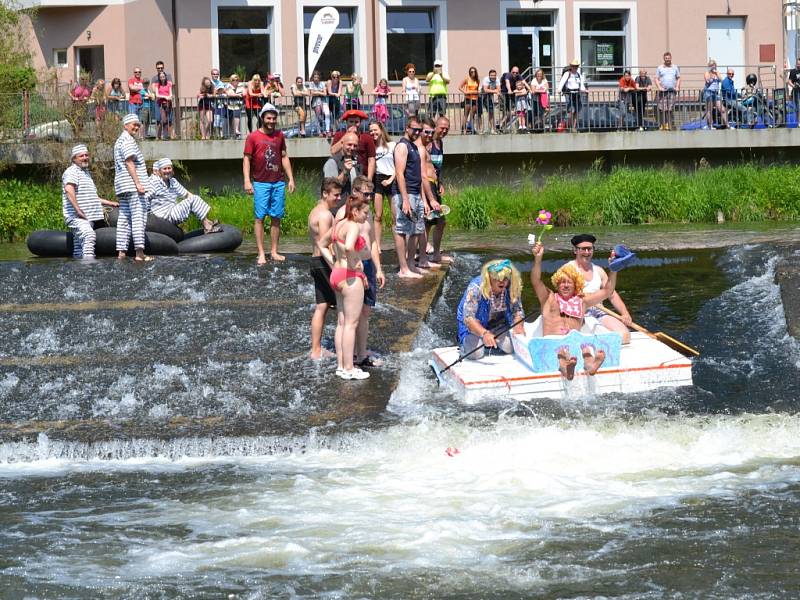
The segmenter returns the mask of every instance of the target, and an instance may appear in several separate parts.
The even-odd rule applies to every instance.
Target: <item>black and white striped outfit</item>
[[[144,157],[135,140],[127,131],[123,131],[115,143],[114,148],[115,176],[114,184],[115,188],[115,193],[119,202],[119,218],[117,224],[116,247],[117,251],[127,251],[129,242],[132,236],[135,249],[143,249],[145,245],[145,230],[147,214],[147,203],[145,195],[137,192],[135,184],[126,167],[126,159],[133,157],[137,176],[141,185],[147,188],[149,184]]]
[[[153,174],[150,178],[150,212],[175,224],[183,223],[193,213],[201,222],[210,211],[210,206],[198,196],[191,194],[172,176],[167,183],[160,175]],[[186,198],[179,203],[178,198]]]
[[[64,171],[62,178],[62,211],[66,225],[73,231],[73,258],[94,258],[96,237],[93,227],[93,221],[103,219],[103,211],[94,182],[88,169],[83,169],[74,163]],[[85,215],[85,219],[78,216],[66,193],[66,187],[69,183],[74,186],[77,203]]]

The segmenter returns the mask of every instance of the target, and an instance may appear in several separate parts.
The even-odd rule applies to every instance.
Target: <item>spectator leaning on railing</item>
[[[503,129],[509,125],[514,117],[515,113],[515,97],[516,83],[520,76],[519,66],[513,65],[510,70],[502,75],[501,80],[501,90],[504,100],[504,116],[501,125]]]
[[[345,110],[360,110],[361,102],[361,96],[363,93],[363,81],[361,76],[356,73],[352,73],[351,77],[351,81],[346,84],[344,91],[344,102]]]
[[[680,90],[681,83],[680,68],[672,64],[672,56],[670,52],[665,52],[663,56],[663,64],[658,67],[656,71],[656,85],[658,92],[658,96],[657,100],[659,120],[659,129],[668,131],[672,129],[673,115],[677,94]]]
[[[142,71],[140,67],[134,67],[133,76],[128,79],[128,88],[129,92],[128,105],[128,114],[135,114],[138,116],[141,109],[142,103],[141,91],[143,88]],[[140,128],[139,133],[140,139],[143,133]]]
[[[404,66],[406,75],[402,81],[402,87],[403,99],[405,103],[405,111],[406,117],[417,116],[420,106],[420,84],[416,74],[416,68],[413,63],[409,63]]]
[[[637,125],[640,131],[644,131],[644,117],[648,99],[648,95],[652,86],[652,82],[647,73],[646,69],[640,67],[639,73],[635,81],[637,89],[635,96],[635,106]]]
[[[742,107],[738,100],[738,93],[734,81],[735,72],[732,68],[728,68],[726,78],[722,80],[721,87],[721,94],[722,102],[726,110],[730,110],[733,119],[738,126],[741,121]],[[728,126],[733,126],[730,122]]]
[[[428,73],[426,77],[428,84],[428,95],[429,99],[428,106],[428,116],[433,118],[446,115],[447,97],[448,91],[447,86],[451,80],[443,68],[443,62],[438,59],[434,61],[433,70]]]
[[[578,118],[582,106],[582,101],[581,94],[586,91],[585,83],[581,72],[579,68],[580,64],[577,59],[573,59],[570,63],[568,69],[562,75],[558,88],[566,97],[567,103],[567,110],[570,121],[569,126],[573,132],[577,132]]]
[[[198,103],[198,117],[201,140],[206,140],[210,138],[213,120],[213,116],[215,93],[214,85],[209,77],[203,77],[197,97]]]
[[[264,99],[261,76],[256,72],[251,78],[247,85],[247,92],[245,98],[245,107],[247,130],[251,132],[258,130],[262,124],[262,118],[260,112]],[[257,125],[254,127],[253,122],[255,116]]]
[[[795,106],[795,111],[800,112],[800,57],[797,57],[795,68],[791,69],[788,74],[787,85],[791,94],[792,100]]]
[[[387,106],[388,99],[392,91],[386,78],[382,78],[372,92],[375,96],[373,107],[373,118],[384,126],[389,118],[389,110]]]
[[[154,88],[158,113],[157,138],[162,139],[170,139],[174,138],[173,123],[173,82],[167,78],[167,74],[162,69],[159,73]]]
[[[244,98],[247,92],[246,84],[240,81],[238,74],[235,73],[230,76],[229,82],[225,87],[225,93],[227,97],[227,111],[228,127],[231,134],[235,139],[241,139],[241,117]]]
[[[298,128],[300,137],[306,137],[306,132],[305,128],[306,120],[307,102],[308,92],[305,88],[303,78],[298,76],[290,87],[290,92],[293,99],[293,109],[298,119]]]
[[[329,134],[331,126],[331,118],[330,109],[327,98],[327,87],[325,83],[321,81],[321,76],[320,71],[316,70],[312,72],[311,79],[308,84],[308,91],[311,98],[311,106],[318,124],[320,137],[324,137]]]
[[[633,107],[637,89],[636,84],[629,69],[624,69],[623,76],[618,82],[619,88],[619,104],[620,117],[619,127],[625,127],[627,114]]]
[[[226,84],[220,79],[220,72],[218,68],[212,68],[210,72],[210,76],[214,91],[215,97],[213,113],[213,131],[217,137],[222,138],[227,137],[227,96],[225,90]]]
[[[481,87],[482,96],[480,108],[487,113],[487,123],[486,132],[497,134],[497,122],[495,116],[495,107],[498,106],[500,87],[500,82],[497,76],[497,71],[494,69],[490,69],[487,76],[482,80]]]
[[[142,138],[146,138],[150,136],[150,126],[156,115],[155,92],[151,89],[149,80],[145,79],[142,84],[141,96],[142,102],[140,112],[140,117],[142,133]]]
[[[534,131],[541,132],[544,130],[544,116],[549,108],[549,84],[544,74],[543,70],[540,68],[535,71],[534,77],[529,84],[532,96],[531,105],[533,121],[530,125]]]
[[[462,125],[462,133],[470,133],[475,134],[481,125],[477,118],[480,87],[480,78],[476,67],[473,66],[468,68],[468,74],[459,86],[459,90],[464,96],[464,119]]]
[[[122,88],[122,83],[119,77],[114,77],[111,82],[110,87],[106,96],[108,109],[113,113],[119,116],[127,114],[127,98],[126,94]]]
[[[326,132],[329,138],[332,134],[333,130],[337,124],[341,114],[341,102],[344,92],[344,87],[341,80],[341,74],[337,69],[330,72],[330,78],[326,84],[327,99],[330,114],[331,128]]]

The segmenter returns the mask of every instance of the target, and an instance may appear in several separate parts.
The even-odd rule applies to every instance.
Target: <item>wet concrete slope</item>
[[[334,360],[308,361],[309,323],[315,299],[308,271],[309,257],[293,256],[285,263],[256,269],[250,256],[163,258],[145,266],[105,259],[88,264],[65,260],[1,262],[0,315],[6,332],[0,339],[0,442],[33,441],[43,432],[50,438],[91,442],[114,439],[284,435],[379,414],[384,409],[398,378],[398,354],[408,351],[420,325],[439,290],[445,273],[434,274],[411,284],[390,274],[371,321],[371,347],[386,355],[388,363],[364,382],[344,382],[333,376]],[[325,343],[332,348],[335,314],[329,315]]]
[[[793,255],[784,259],[777,265],[775,279],[780,287],[782,302],[789,334],[800,340],[800,245],[795,245]]]

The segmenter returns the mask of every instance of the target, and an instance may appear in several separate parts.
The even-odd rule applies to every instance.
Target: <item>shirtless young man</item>
[[[311,211],[308,218],[308,231],[312,246],[312,256],[310,268],[310,273],[315,285],[316,304],[311,323],[311,345],[310,358],[317,359],[336,356],[321,346],[321,342],[326,316],[329,308],[336,308],[336,297],[329,280],[331,272],[331,268],[321,255],[317,244],[323,237],[328,236],[334,221],[332,212],[340,201],[342,187],[341,183],[334,177],[326,177],[322,182],[320,198],[317,205]]]
[[[369,318],[372,308],[376,305],[377,297],[377,290],[383,288],[385,284],[385,276],[382,269],[379,244],[374,235],[373,219],[371,211],[365,222],[361,224],[359,234],[367,240],[367,244],[360,253],[363,269],[369,284],[364,293],[364,303],[356,332],[355,349],[356,354],[354,364],[358,367],[379,367],[384,363],[367,349],[367,343],[369,327]],[[374,199],[374,184],[364,176],[358,176],[353,183],[352,193],[354,197],[363,198],[369,203]],[[345,218],[345,207],[341,207],[337,213],[335,220],[337,222]]]
[[[580,234],[570,238],[574,249],[575,259],[569,263],[575,266],[583,277],[585,282],[584,293],[592,293],[606,286],[608,276],[603,268],[592,263],[593,252],[596,239],[592,234]],[[630,344],[630,332],[628,328],[632,323],[632,318],[625,304],[616,290],[610,297],[610,302],[622,318],[621,320],[605,313],[598,307],[592,307],[585,311],[587,315],[597,318],[602,325],[611,331],[619,333],[622,337],[622,344]]]
[[[569,264],[563,266],[553,274],[551,281],[556,288],[556,292],[550,291],[543,283],[541,277],[542,271],[541,267],[544,248],[539,242],[533,247],[534,264],[531,274],[531,282],[542,309],[543,335],[566,335],[572,330],[578,330],[584,325],[584,316],[587,308],[597,304],[610,297],[614,292],[617,276],[616,272],[611,272],[605,287],[593,293],[583,295],[584,280],[576,268]],[[605,356],[604,350],[597,350],[590,344],[582,344],[581,349],[587,375],[594,375],[603,363]],[[557,352],[560,373],[568,380],[573,380],[577,358],[571,356],[567,346],[561,346]],[[615,258],[612,251],[611,259]]]
[[[435,172],[430,153],[428,149],[431,143],[435,130],[435,123],[430,117],[426,117],[421,120],[422,130],[415,142],[419,153],[421,165],[423,198],[425,206],[424,213],[426,217],[430,211],[438,211],[441,207],[434,194],[431,185],[431,175],[435,181]],[[439,268],[439,264],[433,265],[428,259],[427,251],[428,241],[427,228],[424,228],[418,239],[418,261],[417,266],[421,269]]]

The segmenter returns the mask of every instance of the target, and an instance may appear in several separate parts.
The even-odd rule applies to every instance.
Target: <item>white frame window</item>
[[[353,48],[354,72],[358,73],[366,82],[369,76],[367,69],[368,65],[366,35],[366,0],[296,0],[297,6],[297,74],[301,76],[306,72],[308,64],[306,56],[307,50],[305,42],[305,30],[303,14],[306,9],[319,9],[329,5],[339,10],[346,9],[353,9]],[[351,73],[342,72],[342,77],[350,78]],[[337,33],[341,32],[337,28]],[[288,76],[283,79],[288,80]]]
[[[508,34],[514,34],[517,28],[507,28],[508,13],[535,12],[550,12],[553,16],[553,27],[542,27],[541,30],[551,30],[553,34],[553,47],[551,51],[554,73],[560,74],[562,66],[566,65],[568,61],[566,49],[566,0],[501,0],[500,4],[501,56],[501,66],[500,73],[509,71],[511,67],[508,42]],[[550,80],[550,73],[546,73],[546,77]]]
[[[59,68],[68,68],[69,65],[68,60],[68,48],[53,48],[53,66]],[[63,60],[61,60],[59,55],[63,55]]]
[[[402,69],[404,65],[410,62],[427,71],[426,65],[432,65],[437,58],[436,49],[437,28],[436,23],[436,11],[435,7],[417,6],[405,6],[399,7],[391,6],[386,8],[386,49],[388,77],[389,81],[401,81],[404,76]],[[409,55],[394,65],[394,70],[389,63],[389,35],[418,35],[431,36],[430,56],[423,60],[419,56]],[[424,27],[392,27],[390,23],[392,14],[401,14],[403,13],[427,14],[429,25]],[[414,48],[416,44],[409,43],[408,48]],[[427,55],[427,48],[422,52]]]
[[[378,78],[389,76],[388,53],[387,41],[388,31],[387,9],[402,8],[432,11],[434,40],[434,60],[439,59],[443,61],[446,71],[448,64],[447,37],[447,0],[378,0],[378,29],[376,33],[380,44]],[[418,78],[422,81],[433,66],[432,62],[427,65],[416,65]],[[404,33],[417,33],[417,31],[404,31]],[[397,83],[401,80],[389,80],[393,83]]]
[[[269,55],[268,68],[269,72],[278,72],[282,70],[282,42],[280,34],[281,12],[281,0],[211,0],[211,28],[212,38],[211,42],[212,66],[221,67],[220,62],[219,35],[225,34],[269,35]],[[269,27],[265,29],[239,29],[233,30],[219,29],[219,8],[270,8]],[[227,78],[231,73],[221,72],[221,78]],[[267,74],[261,73],[262,77]]]
[[[584,76],[598,85],[617,86],[624,69],[638,66],[638,31],[637,4],[635,0],[619,0],[589,1],[585,0],[574,2],[574,44],[575,56],[580,57]],[[588,65],[589,57],[582,56],[581,47],[583,35],[597,37],[614,37],[622,40],[623,57],[621,65],[614,65],[615,69],[602,72],[595,72],[594,65]],[[623,20],[623,29],[610,31],[581,31],[581,13],[604,13],[622,14]]]

